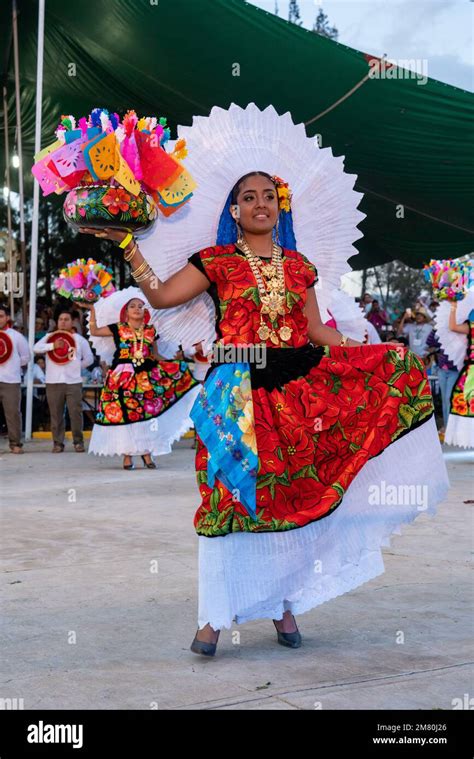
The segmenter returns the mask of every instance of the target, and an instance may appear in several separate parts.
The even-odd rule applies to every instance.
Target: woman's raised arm
[[[464,322],[460,324],[456,323],[456,318],[457,302],[455,301],[451,303],[451,308],[449,316],[449,321],[448,325],[450,330],[458,333],[469,334],[469,326],[467,322]]]
[[[99,328],[96,324],[96,320],[95,309],[93,304],[80,303],[75,304],[80,308],[85,309],[90,311],[90,318],[88,328],[91,336],[98,336],[105,337],[112,336],[112,333],[108,326],[103,327]]]
[[[164,282],[159,279],[152,271],[147,278],[141,279],[147,270],[147,262],[137,246],[135,252],[129,262],[133,271],[138,272],[136,284],[141,288],[151,306],[157,309],[169,308],[183,304],[205,291],[209,288],[210,283],[206,276],[192,264],[188,263],[181,269]],[[81,228],[81,232],[112,240],[120,243],[126,236],[123,230],[105,229],[99,232],[95,229],[87,228]],[[131,243],[126,249],[132,251],[135,243]]]
[[[192,263],[187,264],[163,283],[155,274],[145,280],[137,283],[146,296],[151,306],[158,309],[166,309],[185,303],[208,289],[210,283],[206,276],[199,271]],[[135,267],[135,258],[137,267],[144,259],[138,251],[133,262]]]

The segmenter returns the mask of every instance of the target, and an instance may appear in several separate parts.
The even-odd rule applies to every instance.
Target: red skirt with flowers
[[[207,461],[209,453],[201,439],[197,437],[196,466],[197,478],[202,501],[196,513],[194,523],[198,534],[210,537],[236,532],[290,531],[327,516],[340,504],[349,485],[367,461],[381,453],[387,446],[430,418],[433,413],[432,397],[423,364],[415,354],[404,348],[383,344],[350,348],[326,346],[318,363],[279,388],[251,387],[258,457],[257,492],[257,519],[253,520],[235,496],[217,478],[212,489],[207,484]]]
[[[160,416],[183,397],[190,389],[198,384],[191,373],[188,364],[183,361],[167,361],[148,358],[142,366],[137,367],[132,371],[123,371],[120,375],[113,366],[106,375],[104,386],[101,393],[96,420],[96,424],[107,426],[125,425],[149,420]],[[133,363],[126,363],[124,368],[133,367]]]

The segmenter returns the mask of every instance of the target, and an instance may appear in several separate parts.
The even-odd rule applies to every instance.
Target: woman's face
[[[236,200],[239,210],[234,208],[233,214],[243,230],[255,234],[267,234],[271,232],[277,221],[279,211],[278,206],[278,198],[276,189],[272,182],[264,176],[254,175],[245,179],[242,183]]]
[[[137,321],[141,321],[144,317],[144,313],[145,305],[142,301],[137,298],[134,298],[128,303],[127,308],[127,318]]]

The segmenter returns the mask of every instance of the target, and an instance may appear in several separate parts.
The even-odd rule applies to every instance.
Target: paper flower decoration
[[[77,259],[61,270],[54,283],[54,288],[58,294],[75,302],[95,303],[101,297],[106,297],[113,293],[116,289],[113,283],[113,274],[111,269],[92,259]]]
[[[134,230],[149,227],[155,218],[157,208],[167,217],[191,199],[196,184],[180,160],[186,156],[185,140],[179,139],[172,152],[167,152],[165,146],[171,136],[165,118],[147,117],[139,118],[133,110],[127,111],[122,120],[117,113],[111,114],[105,109],[95,108],[88,117],[81,117],[78,121],[71,115],[63,116],[56,132],[56,140],[37,154],[32,171],[45,195],[68,193],[64,209],[65,219],[74,226],[118,226]],[[76,201],[78,192],[106,187],[104,193],[115,190],[123,194],[124,202],[107,205],[99,193],[92,194],[91,203],[77,207]],[[155,213],[149,214],[152,205]]]
[[[432,260],[424,268],[424,275],[426,279],[432,286],[435,297],[440,300],[458,301],[463,299],[468,289],[474,285],[474,270],[473,261],[469,258],[453,260]]]

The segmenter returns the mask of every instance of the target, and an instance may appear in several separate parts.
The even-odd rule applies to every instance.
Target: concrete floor
[[[102,459],[72,452],[71,442],[63,455],[50,455],[51,442],[37,440],[26,445],[26,456],[10,456],[2,440],[0,454],[2,505],[2,575],[3,664],[0,698],[23,698],[24,709],[453,709],[453,699],[472,693],[473,586],[468,562],[472,548],[472,510],[474,453],[445,447],[452,488],[434,520],[424,515],[393,539],[391,549],[385,551],[386,572],[381,577],[298,618],[304,646],[294,651],[277,645],[273,624],[268,619],[222,631],[216,658],[207,660],[188,651],[197,625],[197,541],[192,522],[197,500],[191,441],[180,441],[172,454],[158,459],[158,470],[122,471],[118,459]]]

